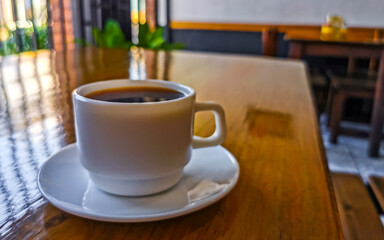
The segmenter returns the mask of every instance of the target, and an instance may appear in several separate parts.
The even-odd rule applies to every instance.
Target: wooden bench
[[[346,173],[331,173],[340,215],[344,233],[346,240],[380,240],[384,239],[384,229],[380,220],[378,212],[373,202],[371,197],[359,175],[357,175]]]
[[[369,179],[369,183],[378,202],[379,203],[382,210],[383,212],[384,210],[384,177],[372,176],[370,176]]]

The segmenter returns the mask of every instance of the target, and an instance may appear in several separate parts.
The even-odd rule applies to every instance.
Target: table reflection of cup
[[[80,87],[73,92],[76,136],[82,165],[88,172],[93,183],[101,189],[107,192],[120,195],[138,196],[156,193],[169,188],[177,183],[182,176],[184,166],[189,162],[193,148],[207,147],[221,144],[225,135],[225,119],[224,112],[221,106],[215,103],[195,103],[195,90],[187,86],[173,82],[154,80],[133,81],[129,80],[112,80],[88,84]],[[193,137],[193,124],[194,114],[198,111],[214,111],[215,117],[216,129],[212,136],[205,138]],[[178,93],[177,97],[173,99],[154,100],[146,96],[140,96],[146,91],[171,92]],[[109,99],[102,99],[107,93],[114,95],[116,91],[121,93],[138,94],[127,102],[121,101],[121,95],[118,102]]]

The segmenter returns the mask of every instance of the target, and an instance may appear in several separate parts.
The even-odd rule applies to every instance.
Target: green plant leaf
[[[36,35],[37,49],[44,49],[49,48],[49,39],[48,30],[46,24],[35,28],[31,27],[25,28],[19,28],[17,33],[14,29],[13,31],[8,30],[8,38],[2,42],[0,50],[0,55],[4,55],[17,54],[21,52],[34,50],[35,45],[34,32],[36,29]],[[16,37],[20,37],[20,44],[19,46],[17,40],[16,42]]]
[[[74,41],[75,44],[83,45],[88,46],[92,46],[92,43],[89,42],[83,39],[81,39],[75,38]]]
[[[123,46],[123,48],[130,49],[133,45],[133,43],[131,42],[125,42]]]
[[[152,35],[150,40],[148,42],[149,48],[152,49],[157,49],[155,50],[161,49],[161,46],[165,43],[165,39],[163,38],[164,30],[162,27],[157,27],[159,28],[156,28]]]
[[[183,49],[185,48],[185,44],[183,43],[165,43],[164,45],[163,43],[162,49],[166,51],[175,50]]]
[[[148,23],[144,23],[146,24],[139,24],[139,30],[138,39],[139,41],[138,45],[139,47],[148,48],[149,46],[150,39],[152,38],[152,34],[153,34],[150,29]]]
[[[129,49],[135,45],[131,42],[125,40],[125,36],[118,22],[114,20],[107,20],[105,24],[104,29],[92,28],[92,32],[96,43],[98,47],[115,48],[124,48]],[[138,38],[139,42],[136,46],[148,49],[159,50],[169,50],[180,49],[184,48],[184,44],[178,43],[174,43],[170,44],[166,42],[163,36],[164,34],[164,28],[158,27],[152,32],[148,23],[144,24],[139,24],[139,31]],[[84,41],[76,40],[77,43],[84,43],[89,44]]]
[[[153,33],[153,34],[152,38],[163,37],[164,33],[164,28],[162,27],[157,27]]]
[[[150,42],[149,43],[149,47],[150,49],[154,49],[159,50],[164,43],[165,43],[165,39],[164,38],[160,36],[161,37],[152,38]]]
[[[120,36],[124,36],[125,38],[123,31],[121,29],[120,25],[117,21],[110,19],[108,20],[107,20],[104,27],[104,31],[106,35]]]
[[[125,42],[125,38],[124,36],[116,35],[111,35],[105,34],[105,39],[106,47],[113,48],[117,48],[121,47],[124,43]]]
[[[102,30],[93,27],[92,30],[93,36],[96,43],[99,47],[106,47],[106,45],[104,35],[102,31]]]
[[[49,47],[49,38],[47,26],[41,26],[37,28],[37,41],[38,49],[48,49]]]
[[[114,48],[127,48],[131,46],[131,43],[126,41],[125,38],[123,31],[122,31],[118,22],[114,20],[107,20],[104,27],[104,30],[99,29],[97,28],[93,28],[92,30],[95,41],[99,47]]]

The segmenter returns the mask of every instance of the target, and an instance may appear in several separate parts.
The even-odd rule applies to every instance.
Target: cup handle
[[[215,123],[216,127],[214,133],[210,136],[206,138],[204,138],[194,135],[192,141],[192,147],[195,148],[199,148],[219,145],[225,140],[226,131],[225,114],[223,108],[218,104],[211,102],[205,102],[203,103],[195,103],[195,113],[199,111],[213,111],[215,119]]]

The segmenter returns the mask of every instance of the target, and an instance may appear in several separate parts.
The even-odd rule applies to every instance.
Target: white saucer
[[[179,183],[170,189],[158,194],[142,197],[124,197],[106,193],[94,186],[88,177],[87,173],[80,164],[76,142],[61,150],[45,162],[38,173],[38,185],[45,198],[55,206],[69,213],[90,219],[115,222],[142,222],[166,219],[187,214],[203,208],[221,199],[233,189],[239,177],[239,166],[233,155],[224,148],[220,146],[204,148],[193,150],[192,159],[184,170],[183,176]]]

